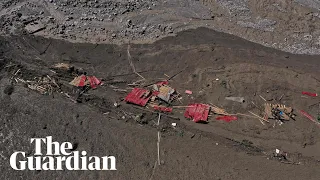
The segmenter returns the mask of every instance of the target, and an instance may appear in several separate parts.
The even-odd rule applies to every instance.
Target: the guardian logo
[[[15,152],[11,155],[10,160],[10,166],[15,170],[65,170],[63,169],[70,170],[116,170],[116,158],[113,156],[107,156],[101,157],[93,156],[87,157],[87,151],[82,151],[80,156],[80,151],[71,151],[73,148],[71,142],[63,142],[60,146],[60,142],[52,142],[52,136],[49,136],[45,138],[31,138],[30,143],[35,143],[35,152],[34,156],[26,157],[26,153],[21,151]],[[41,146],[43,142],[46,146],[46,153],[42,153]]]

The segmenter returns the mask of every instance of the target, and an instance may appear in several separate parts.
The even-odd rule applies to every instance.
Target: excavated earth
[[[319,56],[295,55],[262,46],[234,36],[204,28],[179,32],[175,37],[167,37],[150,44],[132,44],[128,45],[72,43],[66,41],[26,35],[0,37],[0,159],[0,179],[222,179],[288,179],[292,180],[311,179],[320,179],[320,130],[318,126],[300,114],[298,110],[304,110],[316,118],[319,112],[319,98],[300,95],[302,91],[318,92],[320,88]],[[126,90],[128,84],[138,81],[140,77],[133,73],[128,61],[128,49],[135,68],[146,80],[146,84],[162,79],[175,75],[170,81],[170,85],[182,94],[182,99],[174,104],[182,106],[193,102],[210,103],[225,109],[230,113],[246,113],[250,110],[258,115],[264,102],[260,97],[264,97],[269,103],[280,103],[293,107],[297,115],[296,120],[290,120],[281,125],[273,120],[263,126],[258,119],[239,116],[239,120],[228,123],[215,120],[215,115],[209,117],[209,124],[198,124],[183,118],[183,109],[175,109],[170,115],[180,119],[161,116],[160,127],[156,126],[157,114],[137,108],[122,101],[127,92],[114,91],[115,87]],[[56,142],[72,142],[76,151],[87,151],[89,156],[101,156],[112,155],[117,158],[117,171],[14,171],[9,164],[9,157],[15,151],[26,151],[28,156],[34,154],[34,147],[29,144],[30,138],[52,136]],[[55,63],[69,63],[87,73],[104,79],[104,85],[85,93],[82,103],[75,103],[62,93],[58,93],[48,96],[29,89],[14,80],[13,76],[28,80],[47,75],[57,79],[63,91],[72,94],[72,88],[67,84],[73,77],[67,72],[53,72],[51,68]],[[160,153],[161,165],[155,165],[157,158],[157,130],[161,131]],[[245,98],[245,103],[239,103],[225,100],[225,96],[241,96]],[[274,157],[275,149],[288,152],[287,161]],[[144,116],[137,122],[134,117],[142,112]],[[191,90],[193,95],[184,94],[184,90]],[[119,107],[114,107],[114,102],[120,103]],[[177,123],[176,128],[171,127],[171,123]]]

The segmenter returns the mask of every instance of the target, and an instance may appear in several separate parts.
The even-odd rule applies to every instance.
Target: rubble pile
[[[20,78],[15,78],[16,83],[17,82],[20,82],[26,85],[29,89],[37,91],[41,94],[46,95],[50,95],[55,91],[59,91],[60,87],[57,83],[55,79],[50,77],[51,76],[48,76],[44,77],[36,77],[32,80],[24,80]]]
[[[127,84],[126,88],[122,89],[113,85],[115,83],[128,83],[125,81],[118,81],[114,80],[105,82],[110,87],[117,93],[124,93],[128,94],[122,100],[127,103],[144,108],[144,110],[151,112],[166,114],[170,115],[173,119],[180,119],[180,117],[172,116],[184,109],[184,117],[198,123],[209,123],[212,116],[218,121],[224,121],[230,123],[233,121],[237,121],[242,117],[257,119],[264,125],[273,121],[273,127],[277,124],[282,125],[292,120],[296,120],[296,115],[292,107],[279,103],[268,103],[265,97],[259,96],[265,103],[261,104],[261,108],[252,102],[258,112],[254,113],[250,109],[247,114],[236,112],[230,113],[225,109],[212,104],[209,102],[193,102],[193,92],[190,90],[183,90],[186,95],[181,94],[177,89],[172,87],[169,83],[173,79],[169,78],[151,83],[147,83],[146,79],[138,73],[135,73],[143,79]],[[96,89],[100,86],[104,85],[103,79],[100,79],[95,76],[89,76],[83,69],[75,67],[66,63],[59,63],[52,66],[52,71],[57,76],[53,77],[47,75],[24,79],[22,69],[14,69],[12,78],[17,83],[22,83],[27,87],[44,95],[50,95],[56,92],[64,94],[69,98],[76,103],[81,103],[84,94],[88,94],[90,90]],[[68,86],[59,80],[62,74],[68,74],[69,83],[73,88],[68,93],[68,90],[63,91],[61,87]],[[238,97],[225,97],[225,101],[232,101],[237,104],[242,104],[246,102],[244,97]],[[320,127],[319,116],[315,118],[303,110],[299,112]],[[303,90],[302,95],[306,95],[313,98],[317,98],[318,94],[304,91]],[[115,107],[119,107],[122,103],[117,101],[113,103]],[[135,115],[127,111],[126,114],[131,114],[130,117],[135,117]],[[185,103],[187,100],[187,105],[181,101],[183,99]],[[282,95],[280,99],[284,96]]]

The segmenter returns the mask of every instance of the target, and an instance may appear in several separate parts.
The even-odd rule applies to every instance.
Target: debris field
[[[109,153],[117,156],[119,165],[119,174],[91,173],[97,177],[121,179],[128,177],[144,179],[152,178],[157,179],[175,177],[179,179],[187,176],[195,179],[207,170],[209,179],[247,179],[247,169],[264,173],[250,176],[257,179],[261,176],[267,179],[269,173],[281,168],[287,171],[293,170],[299,172],[298,176],[289,179],[298,179],[304,177],[312,179],[318,175],[314,168],[319,165],[320,114],[318,93],[320,84],[316,77],[319,75],[317,56],[298,56],[263,47],[236,37],[202,28],[179,33],[176,37],[169,37],[152,44],[141,45],[137,44],[114,45],[110,44],[76,44],[63,41],[30,36],[12,37],[2,37],[1,42],[1,116],[3,133],[9,146],[0,152],[6,159],[14,147],[19,145],[28,150],[28,144],[23,142],[28,137],[51,135],[62,141],[66,139],[74,143],[79,150],[86,149],[94,155]],[[64,177],[71,178],[79,175],[67,173],[38,172],[37,177],[51,176],[58,178]],[[209,164],[198,172],[190,173],[196,165],[205,162]],[[16,178],[16,174],[2,166],[5,172],[4,177]],[[283,178],[287,176],[280,171],[271,176]],[[176,176],[179,165],[187,170]],[[232,166],[232,172],[226,172],[224,164]],[[90,177],[90,173],[81,175],[85,179]],[[135,161],[143,162],[135,167]],[[34,177],[27,173],[21,176]],[[310,64],[305,64],[302,59]]]

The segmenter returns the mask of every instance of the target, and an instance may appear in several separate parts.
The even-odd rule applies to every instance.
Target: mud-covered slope
[[[133,73],[127,58],[128,45],[94,44],[73,44],[68,42],[29,36],[1,37],[0,123],[1,133],[0,139],[1,179],[58,179],[151,179],[226,179],[319,179],[319,145],[320,132],[319,127],[298,113],[296,121],[292,120],[281,125],[273,122],[263,125],[256,119],[239,117],[239,120],[230,123],[220,122],[211,117],[208,124],[197,124],[184,118],[181,110],[175,110],[171,115],[179,117],[180,121],[163,116],[161,120],[160,166],[154,166],[157,159],[157,128],[155,124],[158,115],[143,111],[121,101],[126,93],[116,92],[107,80],[105,85],[87,93],[85,102],[79,103],[72,102],[62,93],[55,93],[51,96],[45,96],[11,81],[12,74],[21,69],[17,76],[31,80],[34,76],[49,75],[58,79],[64,91],[73,94],[67,84],[72,78],[66,73],[55,73],[49,70],[53,64],[61,62],[70,63],[92,75],[109,80],[123,83],[115,84],[120,88],[126,88],[127,84],[140,80],[138,76]],[[236,37],[201,28],[178,33],[177,37],[167,37],[153,44],[130,44],[130,51],[136,70],[149,81],[182,72],[171,80],[169,84],[182,93],[187,89],[194,91],[192,96],[182,95],[182,105],[194,102],[211,103],[224,108],[231,113],[260,112],[251,102],[259,106],[263,104],[260,95],[270,102],[280,102],[292,107],[297,111],[302,109],[314,116],[318,114],[317,99],[301,97],[301,90],[316,92],[320,86],[318,78],[319,72],[318,56],[292,55],[261,46]],[[86,150],[89,155],[114,155],[117,159],[117,171],[57,171],[13,171],[9,164],[9,157],[16,150],[26,151],[31,156],[34,152],[29,143],[29,138],[53,136],[54,140],[61,142],[71,141],[78,151]],[[288,161],[282,162],[273,156],[276,148],[288,152]],[[224,96],[244,96],[247,102],[241,104],[226,101]],[[130,114],[136,115],[140,113],[145,113],[144,123],[138,124]],[[114,107],[114,101],[122,103],[120,107]],[[172,129],[171,122],[177,122],[177,127]]]

